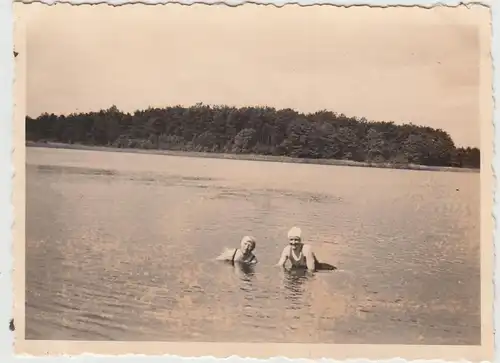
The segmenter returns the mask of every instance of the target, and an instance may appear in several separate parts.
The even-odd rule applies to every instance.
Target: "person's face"
[[[296,249],[300,247],[301,245],[301,238],[297,237],[290,237],[289,239],[289,243],[292,247],[292,248]]]
[[[248,241],[244,241],[241,246],[243,253],[247,254],[251,252],[252,251],[254,247],[252,242]]]

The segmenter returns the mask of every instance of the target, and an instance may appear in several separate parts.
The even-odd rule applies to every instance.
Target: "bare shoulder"
[[[302,249],[303,249],[304,254],[305,253],[312,253],[313,251],[313,250],[312,246],[308,244],[304,244]]]
[[[291,246],[290,245],[286,245],[288,246],[285,246],[282,252],[282,254],[288,254],[290,251]]]

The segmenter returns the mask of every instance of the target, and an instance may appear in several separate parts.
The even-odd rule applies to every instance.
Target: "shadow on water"
[[[303,295],[306,290],[306,285],[313,275],[306,269],[283,269],[283,278],[282,282],[285,290],[285,298],[292,304],[292,309],[295,305],[298,310],[302,307],[301,300]]]
[[[255,275],[255,266],[241,263],[235,262],[233,266],[233,272],[237,277],[240,281],[239,288],[243,293],[244,299],[248,301],[253,301],[255,297],[256,289],[253,282]]]
[[[308,283],[314,279],[314,273],[312,273],[305,268],[285,268],[283,271],[282,283],[285,290],[285,297],[291,304],[293,309],[300,309],[304,306],[301,302],[302,297],[308,288]],[[316,272],[327,271],[332,271],[337,269],[336,267],[330,264],[317,262]]]
[[[338,269],[337,267],[328,263],[321,262],[317,262],[316,265],[316,270],[317,272],[322,271],[333,271]]]
[[[246,291],[251,290],[252,285],[251,285],[253,278],[255,275],[255,266],[237,262],[224,261],[225,264],[230,266],[234,274],[242,283],[241,290]]]
[[[250,282],[252,278],[255,274],[255,266],[236,262],[233,267],[234,267],[234,271],[237,276],[240,277],[241,280],[246,282]]]

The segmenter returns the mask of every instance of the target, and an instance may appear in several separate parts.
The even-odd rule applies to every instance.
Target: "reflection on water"
[[[243,280],[241,281],[250,281],[250,279],[255,273],[255,266],[253,265],[249,265],[236,262],[234,266],[235,273]]]
[[[303,305],[302,297],[306,288],[307,280],[309,276],[307,270],[303,269],[288,269],[283,271],[283,286],[285,290],[285,294],[288,304],[289,302],[288,308],[293,309],[301,309]]]
[[[153,155],[27,148],[26,339],[201,341],[330,343],[480,344],[479,226],[479,174],[422,172],[174,157]],[[301,270],[287,271],[274,267],[286,242],[286,234],[291,225],[299,225],[320,261],[330,263],[339,269],[311,274]],[[237,247],[242,236],[248,234],[257,237],[256,253],[259,263],[254,267],[218,263],[213,259],[226,247]]]

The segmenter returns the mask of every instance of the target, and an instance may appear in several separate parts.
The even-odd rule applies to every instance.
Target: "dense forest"
[[[457,148],[448,133],[443,130],[409,124],[397,125],[392,122],[372,122],[327,111],[304,114],[291,109],[277,109],[269,107],[247,107],[211,106],[198,104],[191,107],[181,107],[151,108],[130,113],[121,112],[114,106],[106,110],[95,112],[66,115],[43,114],[36,118],[26,117],[26,140],[31,141],[106,146],[121,148],[133,148],[244,154],[274,155],[301,158],[349,160],[400,165],[416,164],[420,165],[480,168],[480,151],[476,148]]]

